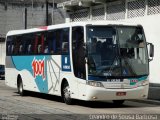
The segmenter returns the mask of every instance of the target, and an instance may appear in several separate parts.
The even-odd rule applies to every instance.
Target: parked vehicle
[[[0,38],[0,79],[4,79],[5,77],[5,40],[4,42],[5,39],[4,38]]]
[[[0,78],[3,79],[5,78],[5,69],[4,65],[0,65]]]

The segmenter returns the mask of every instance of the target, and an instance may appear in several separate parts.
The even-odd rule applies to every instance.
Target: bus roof
[[[74,22],[66,23],[54,25],[47,26],[43,26],[38,28],[25,29],[21,30],[13,30],[8,32],[7,35],[8,36],[14,35],[18,35],[27,33],[38,32],[49,30],[55,29],[68,27],[75,26],[79,26],[94,25],[119,25],[124,26],[122,25],[127,26],[138,26],[139,24],[127,22],[121,21],[108,21],[104,20],[102,21],[90,21]]]

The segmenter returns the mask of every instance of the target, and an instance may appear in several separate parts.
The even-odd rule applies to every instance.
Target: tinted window
[[[44,41],[45,37],[44,33],[35,33],[35,39],[33,43],[34,51],[33,49],[35,55],[36,54],[43,54],[44,52],[44,48],[45,50],[44,45]]]
[[[7,48],[6,46],[7,55],[33,55],[50,54],[58,54],[56,55],[63,54],[68,54],[69,52],[69,28],[66,28],[62,29],[52,30],[47,32],[43,32],[29,33],[21,35],[16,35],[7,37]]]
[[[14,55],[21,54],[22,48],[22,36],[18,35],[20,36],[12,36],[7,38],[7,48],[6,46],[7,55],[13,54]]]
[[[63,34],[62,45],[62,54],[68,54],[69,52],[69,28],[65,28],[67,29],[63,29],[62,34]]]
[[[7,37],[7,44],[6,48],[7,54],[8,55],[12,54],[12,50],[13,52],[12,48],[13,42],[12,44],[13,40],[13,37]]]
[[[48,35],[47,40],[45,44],[47,46],[48,43],[48,47],[49,53],[54,54],[65,54],[69,52],[69,28],[65,28],[63,29],[53,30],[48,32]]]
[[[22,53],[25,54],[33,54],[33,50],[34,38],[35,38],[34,34],[27,34],[23,35],[23,42]]]
[[[73,61],[74,75],[79,78],[85,79],[86,78],[85,63],[85,56],[84,41],[84,32],[83,27],[73,27],[72,30],[72,53]]]

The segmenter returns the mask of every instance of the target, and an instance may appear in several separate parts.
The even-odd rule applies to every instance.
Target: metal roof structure
[[[62,3],[59,3],[57,7],[59,8],[63,8],[63,9],[71,11],[74,10],[80,9],[84,7],[84,8],[96,5],[101,4],[110,3],[108,2],[118,1],[116,0],[68,0],[70,1],[66,1]]]
[[[0,0],[0,3],[17,3],[30,4],[33,2],[36,3],[44,3],[47,1],[45,0]],[[53,2],[57,3],[61,3],[66,1],[68,0],[46,0],[50,3],[54,3]]]

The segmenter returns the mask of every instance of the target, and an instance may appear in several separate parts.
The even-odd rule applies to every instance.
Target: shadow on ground
[[[104,102],[92,101],[88,101],[74,100],[73,104],[71,105],[76,106],[80,106],[92,108],[130,108],[128,107],[136,108],[143,107],[141,106],[137,106],[135,101],[133,105],[132,102],[126,101],[125,100],[124,104],[120,105],[116,105],[111,101]],[[63,103],[62,99],[61,97],[45,94],[33,92],[29,92],[27,91],[24,97],[28,97],[27,96],[39,98],[52,101]],[[20,95],[16,92],[14,93],[18,94],[13,96],[18,96]],[[149,103],[148,106],[145,107],[150,107]],[[141,103],[136,103],[139,104]]]

